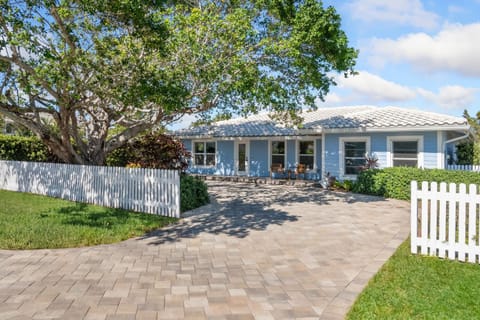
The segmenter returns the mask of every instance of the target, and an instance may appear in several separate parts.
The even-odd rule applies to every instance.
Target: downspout
[[[445,157],[446,145],[450,143],[462,140],[468,138],[472,135],[473,136],[472,128],[470,127],[465,135],[448,140],[447,140],[443,142],[443,146],[444,160],[444,170],[446,167],[446,161]]]

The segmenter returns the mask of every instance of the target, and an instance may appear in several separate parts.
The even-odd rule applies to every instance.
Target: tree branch
[[[73,51],[76,51],[77,48],[75,43],[71,37],[70,33],[68,32],[66,27],[63,21],[60,17],[58,13],[56,8],[53,5],[50,9],[50,12],[58,25],[60,30],[60,33],[62,37]]]
[[[42,78],[38,76],[33,68],[21,60],[22,59],[15,55],[11,57],[1,56],[0,55],[0,60],[14,64],[35,78],[35,80],[42,84],[46,91],[47,90],[49,94],[51,94],[54,98],[59,99],[59,96],[57,92],[51,88],[49,84]]]
[[[129,140],[137,135],[142,132],[153,127],[153,123],[147,123],[143,122],[129,128],[118,134],[114,136],[106,142],[105,148],[106,154],[125,144]]]

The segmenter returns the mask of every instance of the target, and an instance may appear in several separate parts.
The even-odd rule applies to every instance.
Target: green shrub
[[[181,212],[183,212],[194,209],[209,203],[209,197],[208,193],[207,186],[204,181],[188,175],[181,175],[180,185],[181,197],[180,203],[181,205]]]
[[[349,180],[344,180],[343,183],[343,187],[347,192],[352,190],[354,183],[353,181]]]
[[[393,167],[395,168],[375,169],[366,170],[360,173],[352,189],[354,192],[404,200],[410,200],[410,182],[415,179],[420,185],[421,181],[454,183],[458,184],[462,183],[467,184],[480,184],[480,173],[464,171],[454,171],[435,169],[424,169],[404,167]]]
[[[54,157],[47,148],[38,138],[34,137],[15,136],[5,135],[0,135],[0,160],[30,161],[41,162],[54,161]]]
[[[335,181],[334,186],[336,189],[340,189],[345,191],[348,192],[352,190],[353,185],[353,181],[350,180],[338,181],[339,180]]]

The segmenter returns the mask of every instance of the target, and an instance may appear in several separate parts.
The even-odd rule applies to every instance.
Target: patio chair
[[[287,179],[288,177],[288,175],[283,167],[283,165],[281,164],[275,163],[271,165],[270,170],[270,178],[272,182],[276,179]]]
[[[305,179],[306,169],[307,171],[306,165],[304,164],[298,164],[296,168],[295,173],[297,179]]]
[[[307,169],[307,168],[305,164],[298,164],[296,167],[294,172],[293,173],[293,177],[290,177],[298,181],[304,181],[306,184],[307,175],[306,177]]]

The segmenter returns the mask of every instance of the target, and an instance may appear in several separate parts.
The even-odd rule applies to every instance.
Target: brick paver
[[[409,204],[405,202],[358,195],[334,193],[311,187],[279,186],[221,182],[209,182],[213,200],[211,205],[192,211],[177,225],[117,244],[74,249],[20,251],[0,250],[0,319],[295,319],[342,319],[358,294],[377,270],[407,236],[409,231]]]

